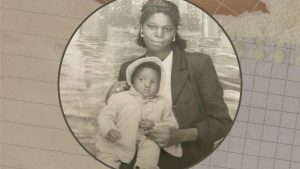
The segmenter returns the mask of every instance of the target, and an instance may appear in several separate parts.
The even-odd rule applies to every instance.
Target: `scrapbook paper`
[[[63,118],[59,105],[57,90],[57,79],[61,56],[68,41],[74,31],[86,16],[102,5],[95,0],[1,0],[1,9],[1,117],[0,168],[7,169],[66,169],[99,168],[101,164],[88,154],[77,142],[71,134]],[[215,12],[211,13],[222,25],[229,34],[237,49],[241,64],[243,85],[241,103],[236,121],[231,131],[218,149],[205,160],[193,167],[195,169],[206,169],[210,168],[229,169],[298,169],[300,165],[300,107],[300,76],[299,29],[300,22],[298,9],[300,5],[298,0],[270,0],[248,1],[256,4],[250,8],[238,5],[232,0],[216,0],[211,4],[204,0],[193,0],[197,4],[210,6],[211,11],[227,11],[221,13]]]

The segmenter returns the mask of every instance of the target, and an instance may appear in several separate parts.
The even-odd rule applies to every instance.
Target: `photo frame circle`
[[[147,0],[118,0],[112,1],[102,6],[87,17],[78,27],[70,39],[65,49],[61,62],[59,73],[58,85],[60,105],[66,122],[71,132],[80,145],[93,157],[101,162],[102,161],[96,158],[97,150],[95,144],[97,139],[98,129],[97,118],[101,110],[105,104],[105,96],[110,87],[117,79],[119,69],[122,63],[143,55],[146,50],[136,44],[136,40],[140,27],[139,23],[140,9]],[[203,10],[189,2],[180,0],[172,0],[179,8],[181,19],[181,23],[178,29],[179,34],[187,41],[187,45],[186,52],[192,52],[205,53],[211,56],[213,62],[220,82],[224,90],[224,98],[229,110],[230,117],[235,120],[240,105],[242,82],[239,61],[233,45],[225,31],[215,19]],[[219,146],[222,140],[216,142],[214,150]]]

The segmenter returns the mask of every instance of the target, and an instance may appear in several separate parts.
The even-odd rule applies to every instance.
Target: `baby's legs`
[[[157,165],[158,165],[159,158],[160,152],[160,147],[153,141],[149,139],[144,139],[139,142],[138,147],[137,157],[135,166],[140,168],[141,169],[159,169]]]
[[[121,162],[117,157],[116,155],[109,153],[98,153],[97,158],[104,163],[110,166],[111,167],[118,169],[120,167],[121,163]],[[101,169],[109,169],[109,167],[107,167],[103,165],[102,164]]]

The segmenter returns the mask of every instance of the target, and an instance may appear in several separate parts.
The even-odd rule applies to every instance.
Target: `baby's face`
[[[159,75],[157,71],[153,69],[145,67],[146,68],[142,68],[136,75],[133,80],[133,86],[137,92],[139,92],[143,96],[146,98],[152,97],[153,96],[158,92],[159,88],[160,80]]]

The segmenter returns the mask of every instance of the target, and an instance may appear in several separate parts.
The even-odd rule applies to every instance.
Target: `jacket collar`
[[[172,98],[173,104],[175,104],[181,90],[186,82],[189,73],[188,72],[186,57],[186,53],[183,51],[179,49],[175,48],[173,51],[173,61],[172,65],[171,82]]]

